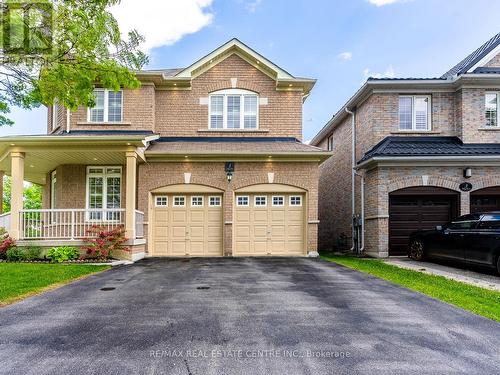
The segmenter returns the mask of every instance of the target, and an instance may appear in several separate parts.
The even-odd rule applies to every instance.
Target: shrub
[[[86,233],[94,236],[92,236],[83,240],[88,244],[83,247],[89,257],[94,258],[107,258],[111,257],[114,250],[122,250],[127,251],[127,247],[123,247],[123,243],[127,241],[125,237],[125,230],[123,226],[120,226],[110,230],[97,226],[92,226]]]
[[[0,239],[4,239],[3,238],[8,236],[7,231],[4,227],[0,227]]]
[[[42,248],[38,246],[30,245],[29,246],[23,247],[21,249],[23,253],[24,257],[24,260],[28,260],[29,261],[39,259],[41,258]]]
[[[8,249],[5,254],[6,254],[6,258],[7,260],[12,262],[24,260],[24,254],[21,248],[17,247],[18,246],[13,246]]]
[[[14,239],[9,236],[5,238],[4,238],[2,242],[0,244],[0,259],[2,259],[6,257],[6,252],[10,249],[16,246],[15,241]]]
[[[65,261],[78,259],[80,254],[78,249],[74,247],[70,246],[60,246],[58,247],[54,247],[50,249],[47,253],[46,257],[53,262],[61,263]]]

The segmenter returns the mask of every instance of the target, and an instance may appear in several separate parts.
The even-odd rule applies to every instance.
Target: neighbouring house
[[[333,157],[322,164],[319,187],[319,249],[330,249],[360,251],[375,257],[406,254],[409,235],[413,230],[434,228],[462,214],[481,211],[500,210],[500,125],[498,117],[500,98],[500,32],[439,78],[371,78],[361,87],[312,140],[311,144],[333,152]]]
[[[47,135],[1,137],[0,142],[0,171],[12,176],[11,212],[1,217],[12,236],[21,242],[52,246],[56,244],[80,244],[90,225],[112,228],[123,224],[131,252],[118,255],[134,260],[146,256],[233,256],[278,255],[305,256],[317,250],[317,213],[319,164],[332,154],[322,149],[302,143],[302,105],[316,82],[312,79],[295,77],[234,38],[186,68],[136,72],[142,84],[140,89],[111,91],[96,87],[96,106],[71,112],[57,105],[48,110]],[[43,210],[24,210],[22,194],[23,180],[44,185]]]

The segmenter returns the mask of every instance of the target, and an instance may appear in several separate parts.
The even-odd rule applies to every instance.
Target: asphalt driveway
[[[488,320],[364,274],[316,259],[253,258],[178,260],[148,259],[129,266],[122,266],[4,308],[0,309],[0,373],[11,374],[222,374],[429,374],[500,374],[500,324]],[[106,292],[100,288],[116,288]]]

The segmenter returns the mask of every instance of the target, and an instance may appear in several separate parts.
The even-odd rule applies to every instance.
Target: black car
[[[464,215],[444,226],[437,226],[435,230],[430,230],[413,232],[410,236],[408,254],[411,259],[417,260],[421,260],[426,257],[454,260],[495,268],[500,274],[500,211]]]

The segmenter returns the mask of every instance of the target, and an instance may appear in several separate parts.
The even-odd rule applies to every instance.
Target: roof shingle
[[[465,144],[457,137],[440,137],[436,136],[422,137],[407,137],[391,136],[385,138],[370,150],[359,160],[358,164],[375,157],[385,156],[385,157],[408,156],[469,156],[496,155],[500,156],[500,144],[491,143],[485,144]]]

